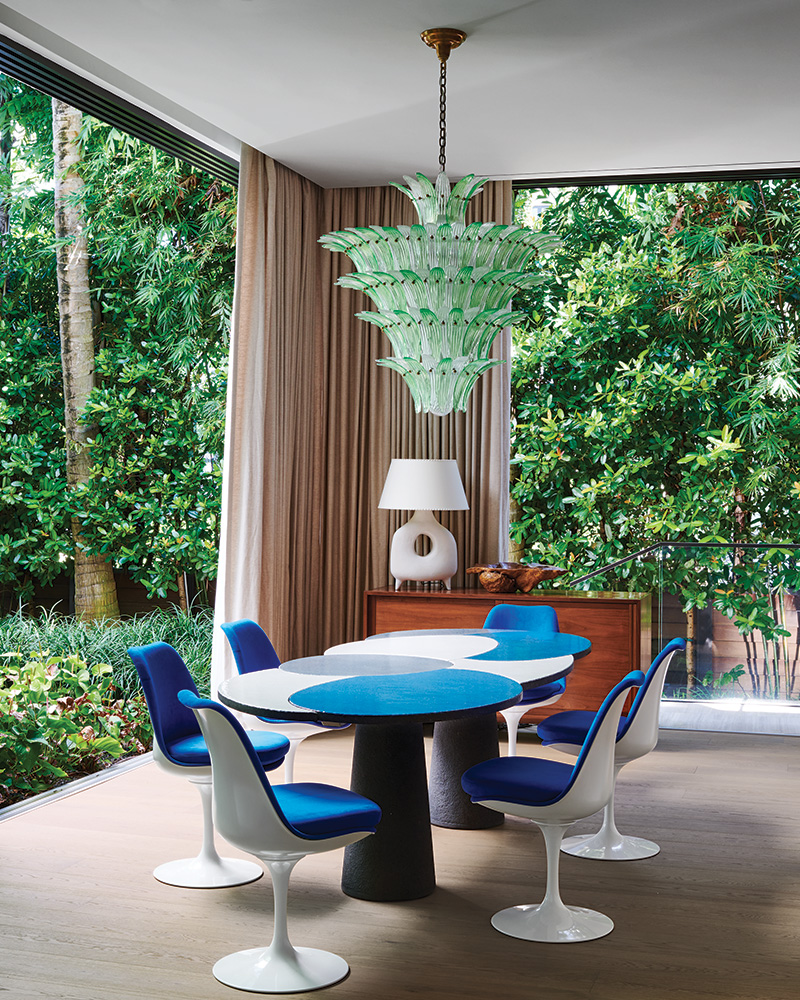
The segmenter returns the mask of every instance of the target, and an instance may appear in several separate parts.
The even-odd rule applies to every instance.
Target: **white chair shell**
[[[212,757],[214,817],[218,830],[230,843],[260,859],[270,872],[273,886],[274,912],[273,938],[270,946],[245,949],[222,958],[213,965],[213,974],[221,983],[239,990],[263,993],[293,993],[317,989],[337,983],[347,975],[349,966],[343,957],[318,949],[292,946],[288,935],[287,918],[289,877],[296,863],[306,855],[325,852],[347,846],[369,835],[372,830],[361,830],[331,837],[307,838],[294,833],[278,814],[271,798],[240,738],[228,718],[217,709],[190,706],[195,712]]]
[[[514,758],[499,758],[466,771],[465,787],[474,801],[497,811],[530,819],[541,828],[545,841],[547,858],[547,883],[542,903],[509,907],[494,914],[491,923],[500,933],[526,940],[556,943],[568,943],[595,939],[608,934],[614,927],[613,921],[606,915],[590,909],[564,905],[559,888],[560,844],[569,825],[603,808],[611,793],[614,781],[614,744],[623,704],[630,687],[642,683],[643,675],[637,671],[630,674],[612,690],[598,714],[599,723],[589,744],[584,749],[575,764],[565,792],[547,804],[528,804],[481,796],[468,786],[471,773],[483,768],[500,776]]]

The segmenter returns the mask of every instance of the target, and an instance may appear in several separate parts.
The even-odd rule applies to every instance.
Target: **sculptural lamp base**
[[[404,581],[429,581],[442,580],[447,590],[451,590],[451,579],[457,568],[457,547],[453,535],[437,521],[430,510],[418,510],[407,523],[397,530],[393,536],[390,554],[390,571],[395,580],[396,591]],[[419,555],[416,551],[416,542],[422,535],[430,539],[430,551],[425,555]]]

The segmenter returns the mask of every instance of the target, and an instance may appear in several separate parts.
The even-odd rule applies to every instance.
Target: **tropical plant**
[[[800,183],[789,180],[548,191],[521,198],[521,212],[533,201],[540,212],[533,225],[560,235],[563,243],[547,260],[553,279],[522,294],[517,301],[529,318],[516,332],[513,377],[513,494],[518,513],[512,530],[526,557],[568,567],[560,585],[654,542],[684,539],[724,543],[792,541],[800,532],[800,390],[797,371],[800,292]],[[753,565],[734,558],[735,567],[716,550],[692,549],[690,560],[637,560],[595,580],[596,587],[650,590],[658,584],[681,595],[686,611],[710,602],[728,611],[745,634],[757,627],[772,642],[787,632],[770,612],[770,590],[796,588],[800,580],[785,550],[775,555],[784,575],[754,589]],[[748,605],[760,591],[758,616]]]
[[[228,328],[232,296],[235,250],[235,192],[231,187],[85,115],[77,138],[83,154],[80,170],[88,252],[96,382],[82,417],[93,429],[85,448],[91,464],[86,483],[67,484],[55,265],[57,242],[53,227],[53,155],[51,103],[44,97],[3,77],[4,102],[0,102],[0,133],[14,138],[0,187],[10,210],[10,230],[2,239],[0,325],[0,506],[0,587],[12,588],[17,599],[29,599],[35,587],[72,568],[74,546],[69,523],[78,518],[84,551],[123,566],[153,594],[164,595],[183,571],[211,580],[216,573]]]
[[[97,771],[124,755],[144,753],[152,739],[149,716],[141,693],[122,699],[111,682],[112,667],[107,664],[95,663],[90,671],[85,661],[75,655],[60,656],[43,652],[28,658],[9,653],[0,688],[0,806],[50,788],[68,778]]]

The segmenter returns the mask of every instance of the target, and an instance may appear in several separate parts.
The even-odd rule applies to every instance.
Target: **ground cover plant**
[[[191,615],[177,610],[173,612],[160,610],[117,622],[87,622],[51,613],[37,617],[15,614],[0,618],[0,807],[104,768],[116,760],[145,752],[153,745],[150,720],[135,670],[126,651],[131,646],[165,640],[182,654],[201,693],[208,693],[211,653],[212,616],[206,609]]]
[[[0,618],[0,652],[15,652],[27,657],[46,652],[56,655],[77,655],[89,663],[107,663],[113,668],[113,684],[125,694],[139,691],[138,677],[127,653],[128,647],[166,641],[177,650],[185,661],[201,693],[208,693],[213,617],[210,609],[202,608],[187,613],[177,609],[171,610],[162,609],[113,622],[89,622],[52,612],[37,616],[17,613]]]
[[[0,688],[0,806],[6,805],[71,779],[101,770],[120,757],[144,753],[152,740],[149,718],[143,696],[136,693],[123,697],[111,680],[112,668],[107,664],[95,663],[90,671],[85,661],[73,654],[61,656],[42,653],[29,658],[15,654],[4,654],[3,679]]]

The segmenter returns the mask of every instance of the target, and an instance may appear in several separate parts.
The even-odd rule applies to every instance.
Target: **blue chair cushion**
[[[294,829],[305,836],[316,837],[332,837],[357,832],[375,830],[381,817],[381,809],[376,803],[346,789],[317,783],[294,783],[272,786],[272,790],[285,818]]]
[[[566,684],[564,680],[560,680],[524,690],[519,704],[534,704],[538,702],[543,701],[560,694],[563,694],[566,688]]]
[[[557,713],[537,724],[537,734],[545,746],[555,743],[579,746],[583,744],[596,716],[596,712],[581,710],[573,710]],[[627,716],[622,716],[617,731],[617,740],[623,733],[627,720]]]
[[[487,760],[467,770],[462,777],[462,786],[465,792],[470,795],[473,801],[492,800],[527,805],[544,805],[556,800],[564,793],[573,775],[574,765],[546,759],[514,756]]]
[[[253,730],[248,730],[247,734],[263,767],[267,770],[273,770],[281,764],[289,748],[289,741],[282,735]],[[204,738],[199,733],[174,740],[169,745],[168,749],[171,756],[177,763],[189,766],[210,766],[210,756]]]

